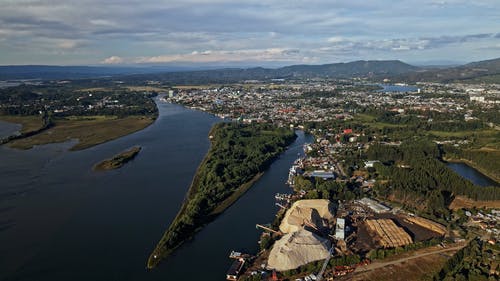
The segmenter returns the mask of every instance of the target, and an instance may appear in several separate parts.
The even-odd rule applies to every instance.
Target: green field
[[[392,123],[378,122],[376,121],[376,117],[366,114],[356,114],[353,121],[357,121],[365,125],[373,127],[378,129],[387,128],[391,128],[404,127],[407,125],[391,124]]]

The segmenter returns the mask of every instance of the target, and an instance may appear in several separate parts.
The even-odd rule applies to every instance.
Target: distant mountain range
[[[162,73],[176,71],[191,71],[197,69],[192,67],[156,66],[147,67],[135,66],[107,67],[109,66],[57,66],[35,65],[15,65],[13,66],[0,66],[0,80],[28,80],[32,79],[47,80],[75,79],[90,78],[98,78],[115,76],[139,74],[157,73],[160,72]]]
[[[410,82],[428,81],[441,82],[463,81],[464,82],[491,82],[500,83],[500,58],[494,59],[465,64],[460,66],[436,69],[422,69],[415,71],[406,73],[392,77],[394,80]]]
[[[233,68],[198,70],[194,70],[186,68],[164,67],[101,67],[79,66],[0,66],[0,80],[29,79],[55,80],[60,79],[103,78],[120,79],[134,81],[155,80],[177,84],[204,83],[227,83],[251,80],[287,79],[308,78],[332,78],[336,79],[360,77],[376,80],[390,79],[394,81],[414,82],[423,81],[449,82],[455,81],[500,82],[500,58],[451,67],[417,67],[397,60],[357,61],[346,63],[340,63],[317,65],[295,65],[278,68],[264,68],[260,67],[248,68]]]
[[[386,61],[357,61],[346,63],[339,63],[319,65],[296,65],[280,68],[275,70],[276,74],[281,76],[308,77],[324,77],[341,78],[364,77],[368,77],[378,75],[396,75],[418,70],[419,68],[402,62],[397,60],[388,60]]]
[[[357,61],[346,63],[339,63],[319,65],[296,65],[283,67],[274,69],[258,67],[252,68],[231,68],[211,70],[147,74],[148,79],[166,82],[170,82],[174,84],[207,83],[227,83],[238,82],[248,80],[292,79],[305,78],[332,78],[337,79],[359,77],[367,77],[390,76],[401,75],[410,72],[419,70],[420,68],[395,60],[390,60],[386,61]],[[137,75],[127,77],[128,80],[143,80],[146,75]]]

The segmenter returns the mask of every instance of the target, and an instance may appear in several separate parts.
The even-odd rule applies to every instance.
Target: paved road
[[[347,177],[347,176],[342,167],[338,162],[336,165],[338,170],[339,170],[342,176]]]
[[[459,250],[464,247],[465,247],[466,244],[462,245],[449,248],[440,249],[430,252],[419,254],[413,256],[407,257],[392,261],[384,262],[377,262],[367,265],[368,266],[357,267],[355,271],[353,272],[357,273],[360,272],[364,272],[373,270],[387,266],[396,264],[408,261],[414,259],[423,257],[436,254],[442,253],[450,251]]]

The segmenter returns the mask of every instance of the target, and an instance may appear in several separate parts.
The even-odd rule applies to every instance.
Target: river
[[[67,152],[72,143],[43,145],[27,151],[15,150],[0,146],[0,280],[196,280],[224,280],[226,271],[231,262],[227,257],[231,249],[255,253],[258,249],[257,240],[261,231],[255,230],[255,223],[266,223],[272,221],[277,208],[274,204],[274,193],[289,191],[285,185],[288,169],[302,149],[303,143],[312,141],[312,137],[299,131],[297,140],[271,166],[262,178],[239,200],[224,213],[181,247],[155,270],[148,272],[145,267],[148,256],[179,208],[197,167],[208,149],[209,144],[207,136],[210,127],[221,119],[205,113],[170,104],[158,102],[159,118],[154,124],[143,130],[119,139],[81,151]],[[134,145],[139,145],[144,148],[134,160],[118,170],[98,173],[91,170],[92,165]]]
[[[464,163],[459,163],[449,162],[451,163],[447,163],[447,166],[453,170],[455,172],[466,179],[470,180],[473,184],[481,186],[499,186],[499,184],[484,175],[475,169]]]
[[[8,137],[18,132],[22,127],[21,125],[17,124],[0,121],[0,139]]]

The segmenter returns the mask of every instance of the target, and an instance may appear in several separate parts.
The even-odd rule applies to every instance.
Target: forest
[[[64,85],[24,85],[4,89],[0,89],[0,115],[37,115],[44,112],[51,113],[54,117],[79,116],[108,115],[113,115],[122,117],[132,115],[155,115],[157,111],[156,105],[152,99],[157,93],[148,93],[129,91],[120,87],[98,88],[87,90],[79,86]]]
[[[295,181],[294,190],[299,193],[301,189],[308,192],[305,196],[305,199],[326,199],[334,201],[341,200],[350,200],[362,198],[364,196],[363,190],[356,184],[352,182],[335,181],[331,180],[326,180],[319,178],[311,179],[300,175],[295,177]]]
[[[203,226],[216,216],[215,209],[244,185],[251,182],[268,168],[275,158],[285,150],[287,146],[295,140],[296,136],[293,131],[283,128],[277,128],[267,124],[253,124],[247,125],[236,123],[220,123],[215,125],[210,132],[211,146],[206,156],[197,171],[182,207],[151,255],[148,261],[148,268],[153,268],[165,257]]]
[[[388,180],[388,184],[376,184],[375,189],[377,195],[386,199],[397,201],[408,207],[427,213],[436,218],[446,218],[450,214],[447,208],[453,199],[455,195],[463,195],[475,200],[500,200],[500,189],[496,187],[484,187],[476,186],[451,170],[442,161],[442,152],[439,146],[432,142],[424,140],[415,140],[406,142],[399,146],[392,146],[379,144],[371,146],[367,153],[369,159],[376,159],[382,162],[376,166],[379,180]]]
[[[395,112],[385,111],[372,109],[367,111],[371,116],[376,116],[375,121],[390,124],[409,126],[407,129],[414,131],[418,130],[421,131],[433,131],[456,132],[471,130],[476,130],[483,129],[487,127],[482,120],[471,120],[463,123],[463,118],[460,114],[452,113],[447,114],[436,112],[429,112],[409,111],[404,114],[402,114]]]
[[[498,260],[498,256],[500,253],[500,248],[498,244],[492,245],[477,238],[472,240],[471,240],[467,246],[460,250],[450,259],[446,263],[442,269],[434,276],[434,280],[455,281],[463,281],[470,280],[479,281],[498,280],[499,277],[498,272],[499,265]]]
[[[479,168],[484,171],[494,179],[496,180],[500,179],[500,161],[497,160],[500,159],[500,151],[496,150],[490,150],[488,151],[476,149],[463,149],[447,145],[449,146],[443,146],[443,149],[447,158],[459,160],[464,160],[472,163]]]

